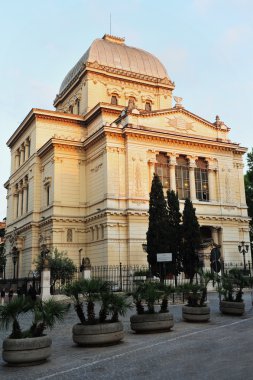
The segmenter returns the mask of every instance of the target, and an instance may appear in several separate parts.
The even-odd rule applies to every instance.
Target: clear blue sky
[[[231,140],[251,149],[253,144],[253,0],[130,0],[126,1],[80,0],[0,0],[1,9],[0,20],[1,47],[0,54],[0,125],[1,129],[0,140],[0,220],[6,216],[6,194],[3,184],[8,179],[10,170],[10,155],[6,142],[32,107],[53,109],[53,101],[66,74],[87,49],[93,40],[110,32],[110,12],[112,18],[111,31],[113,35],[125,37],[128,45],[138,47],[155,54],[165,65],[171,78],[176,84],[174,95],[183,97],[185,108],[213,122],[217,113],[231,129]]]

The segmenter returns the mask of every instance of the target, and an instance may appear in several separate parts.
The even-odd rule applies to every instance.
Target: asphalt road
[[[53,352],[50,360],[46,363],[38,366],[28,367],[8,367],[1,360],[0,365],[0,379],[37,380],[47,380],[83,379],[96,380],[129,379],[140,380],[144,379],[189,380],[224,380],[253,379],[253,320],[252,299],[250,293],[245,294],[244,298],[246,302],[246,314],[242,317],[223,316],[218,312],[218,295],[213,293],[208,296],[211,308],[211,321],[207,323],[191,323],[183,322],[181,318],[181,305],[170,306],[170,310],[174,316],[175,324],[171,332],[155,334],[136,334],[130,331],[129,315],[123,319],[126,332],[124,342],[114,346],[99,348],[81,348],[74,345],[71,336],[72,325],[77,322],[74,312],[70,312],[63,325],[59,325],[50,333],[53,339]],[[1,331],[1,338],[5,335]]]

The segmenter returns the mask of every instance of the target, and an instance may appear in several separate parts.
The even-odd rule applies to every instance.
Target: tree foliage
[[[149,206],[149,225],[147,233],[147,245],[148,261],[151,266],[152,272],[156,273],[157,253],[167,252],[168,246],[168,215],[166,201],[164,196],[162,184],[158,176],[155,173],[154,175],[151,188]]]
[[[77,269],[74,263],[67,255],[67,253],[63,252],[59,252],[56,247],[56,249],[48,256],[48,260],[51,272],[51,283],[54,287],[56,281],[60,280],[62,284],[64,284],[72,279]],[[37,272],[41,273],[43,269],[43,259],[40,254],[35,263]]]
[[[182,234],[183,238],[182,247],[183,265],[184,271],[189,277],[191,282],[198,268],[199,261],[197,251],[200,245],[201,240],[200,235],[200,228],[192,202],[188,199],[186,199],[183,214]]]
[[[248,214],[251,219],[250,224],[250,241],[253,242],[253,148],[251,152],[247,154],[247,157],[248,169],[244,177],[245,183],[246,202],[248,207]]]
[[[168,221],[168,237],[167,235],[168,243],[168,252],[172,252],[172,259],[173,257],[171,272],[177,276],[182,270],[182,262],[181,251],[182,235],[181,220],[182,216],[180,212],[180,207],[178,197],[176,193],[172,190],[167,192]]]

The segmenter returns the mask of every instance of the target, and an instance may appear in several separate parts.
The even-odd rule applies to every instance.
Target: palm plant
[[[178,286],[177,289],[178,292],[185,294],[185,295],[187,299],[187,305],[193,307],[205,306],[206,299],[207,295],[207,286],[210,281],[214,280],[214,275],[212,272],[208,271],[201,271],[199,272],[200,278],[200,284],[186,283]]]
[[[220,295],[222,295],[224,300],[226,301],[235,302],[241,302],[244,300],[242,299],[243,293],[243,288],[244,288],[250,285],[250,280],[243,275],[242,271],[236,268],[234,268],[229,271],[229,273],[224,273],[218,280],[218,288],[217,288]]]
[[[18,297],[14,299],[9,303],[5,305],[0,307],[0,329],[8,329],[12,322],[12,331],[9,338],[14,339],[18,339],[30,337],[38,337],[43,335],[44,331],[48,326],[51,330],[57,321],[62,321],[65,314],[69,308],[69,305],[60,303],[51,299],[45,301],[37,300],[35,303],[28,299]],[[31,327],[27,330],[22,330],[20,324],[19,317],[23,314],[30,312],[32,317],[32,322]]]
[[[155,313],[155,302],[160,300],[164,295],[164,288],[162,289],[159,284],[151,282],[146,282],[144,283],[139,285],[135,292],[134,291],[133,296],[136,307],[137,314],[149,313],[151,314]],[[147,306],[146,312],[143,303],[145,302]]]
[[[113,314],[112,315],[111,320],[113,322],[118,322],[119,320],[119,315],[123,317],[126,313],[128,309],[132,307],[131,302],[128,300],[126,295],[117,294],[111,293],[111,299],[109,305],[109,313]]]
[[[175,291],[175,287],[174,287],[170,285],[166,285],[161,283],[162,284],[158,284],[158,289],[163,292],[161,305],[160,312],[160,313],[164,313],[168,312],[168,305],[169,295],[173,293]]]
[[[124,315],[127,309],[131,307],[130,303],[127,300],[127,296],[112,293],[110,283],[99,279],[81,279],[65,287],[65,294],[74,298],[74,307],[82,325],[89,324],[87,325],[106,322],[109,315],[111,315],[110,322],[117,322],[119,315]],[[95,309],[95,302],[100,302],[99,318],[96,318]],[[83,308],[83,300],[86,300],[86,317]]]

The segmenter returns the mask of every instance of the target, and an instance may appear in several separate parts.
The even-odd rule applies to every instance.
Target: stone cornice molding
[[[66,137],[62,136],[63,137],[54,137],[48,140],[37,152],[38,157],[42,157],[51,150],[55,148],[56,147],[67,150],[82,150],[83,146],[83,137],[79,139],[77,138],[70,137]]]
[[[196,146],[211,148],[215,150],[235,151],[240,149],[239,145],[233,143],[217,141],[216,139],[210,139],[202,137],[194,136],[184,136],[176,134],[162,130],[153,130],[153,129],[140,126],[134,126],[129,124],[123,128],[123,136],[126,138],[133,138],[137,140],[150,141],[151,140],[169,143],[176,144],[186,145],[195,147]],[[244,150],[241,151],[244,153]]]
[[[111,67],[104,65],[102,65],[95,61],[96,62],[87,62],[81,66],[79,70],[68,84],[61,93],[56,95],[54,102],[54,106],[56,106],[67,96],[70,91],[82,81],[82,77],[94,72],[95,73],[110,77],[120,77],[128,81],[132,81],[145,82],[151,85],[156,86],[163,87],[169,90],[173,90],[175,88],[175,84],[166,77],[162,79],[134,72],[133,71],[123,70],[119,68]]]
[[[251,220],[249,217],[231,216],[224,216],[226,215],[220,216],[202,215],[197,215],[200,222],[201,221],[211,221],[217,223],[217,221],[219,222],[226,221],[230,221],[243,223],[247,223]]]
[[[54,120],[58,122],[73,123],[79,126],[84,124],[84,117],[80,115],[70,114],[54,111],[45,110],[41,109],[33,108],[28,114],[15,131],[7,142],[8,147],[12,148],[15,143],[23,134],[29,127],[33,121],[37,119],[44,120]]]

